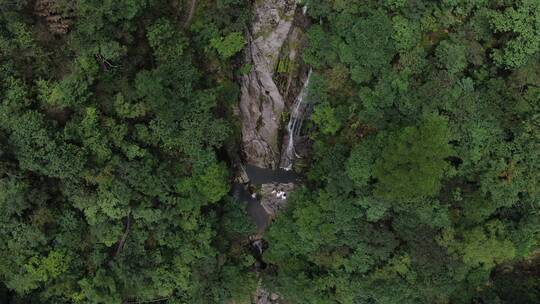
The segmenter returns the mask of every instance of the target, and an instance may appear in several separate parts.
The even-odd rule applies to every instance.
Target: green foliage
[[[335,51],[331,46],[330,37],[324,30],[322,26],[318,25],[314,25],[309,28],[308,34],[308,38],[310,46],[303,54],[303,58],[305,62],[311,66],[318,68],[322,67],[325,64],[332,64],[336,61],[337,57]]]
[[[370,180],[373,174],[374,166],[374,162],[376,155],[373,150],[373,146],[377,146],[373,142],[375,138],[370,138],[370,139],[362,141],[354,147],[348,160],[346,166],[347,173],[351,180],[355,182],[356,186],[359,187],[366,186]]]
[[[491,269],[496,265],[515,257],[515,250],[511,241],[505,238],[505,234],[501,222],[490,222],[486,225],[485,232],[478,228],[466,233],[465,236],[465,246],[463,249],[463,259],[464,263],[473,267],[483,267],[487,269]]]
[[[70,27],[66,35],[50,33],[47,20],[33,13],[34,1],[0,1],[0,253],[0,303],[249,303],[259,283],[281,295],[286,303],[538,303],[537,254],[540,243],[540,157],[540,68],[540,3],[534,0],[362,1],[358,0],[306,1],[311,21],[302,58],[314,70],[308,99],[316,104],[307,126],[310,151],[304,181],[288,198],[288,207],[280,213],[263,236],[268,247],[261,258],[267,266],[257,274],[251,270],[258,261],[249,253],[249,235],[256,233],[243,205],[228,196],[231,176],[223,151],[236,151],[234,135],[239,134],[230,111],[240,91],[235,79],[254,68],[237,57],[246,44],[244,34],[251,18],[249,0],[199,1],[191,22],[184,27],[184,1],[87,0],[50,2]]]
[[[11,252],[0,257],[0,289],[9,288],[5,302],[66,303],[103,303],[146,302],[164,298],[176,303],[217,303],[247,299],[257,282],[250,268],[254,262],[240,244],[253,232],[238,204],[228,205],[225,212],[222,207],[229,190],[229,169],[215,156],[231,132],[227,117],[217,108],[227,101],[221,99],[224,89],[220,82],[232,84],[233,66],[222,62],[223,75],[201,78],[201,72],[220,59],[199,43],[205,39],[202,34],[182,32],[171,3],[164,1],[83,1],[58,3],[74,23],[67,35],[52,35],[38,17],[17,6],[8,15],[1,4],[0,23],[9,25],[0,29],[0,167],[0,252]],[[210,5],[208,12],[236,9],[236,14],[245,14],[248,8],[244,2],[220,2]],[[215,23],[220,32],[239,32],[243,21],[237,18],[233,21]],[[238,223],[223,225],[225,215],[237,218]],[[232,44],[235,53],[244,45]]]
[[[183,54],[188,42],[177,30],[175,24],[166,19],[160,19],[148,29],[147,36],[150,45],[153,49],[154,53],[158,60],[165,62],[173,62],[181,58]]]
[[[243,49],[245,44],[245,40],[243,34],[239,32],[233,32],[224,37],[215,38],[211,39],[210,44],[219,53],[222,58],[227,59],[233,56]]]
[[[420,38],[419,36],[418,25],[399,15],[392,19],[393,27],[393,32],[392,37],[395,42],[396,48],[401,52],[406,51],[411,49],[419,42]]]
[[[537,275],[538,267],[538,259],[532,259],[521,261],[512,265],[512,269],[497,272],[493,274],[492,283],[489,287],[483,289],[479,297],[483,302],[500,303],[534,303],[540,301],[540,283]]]
[[[433,196],[437,194],[441,186],[441,180],[447,168],[446,157],[450,156],[449,136],[447,126],[447,122],[442,116],[430,115],[417,127],[407,127],[397,133],[391,134],[387,137],[383,145],[381,153],[374,166],[373,175],[378,181],[375,192],[377,196],[394,201],[405,200],[411,200]]]
[[[466,68],[467,64],[466,52],[466,48],[463,44],[458,41],[452,42],[454,41],[443,40],[438,46],[436,50],[436,54],[440,67],[446,69],[450,74],[454,74],[462,72]]]
[[[506,41],[502,49],[496,49],[493,54],[493,58],[499,64],[511,68],[517,68],[522,66],[535,56],[540,50],[540,2],[533,0],[523,0],[517,2],[515,5],[507,7],[502,11],[495,11],[490,13],[490,21],[494,31],[500,33],[512,33],[511,38]]]
[[[370,81],[373,77],[378,75],[388,67],[389,62],[394,54],[394,46],[390,36],[392,32],[392,25],[391,21],[385,14],[380,11],[376,11],[365,18],[360,18],[353,24],[349,34],[343,37],[344,41],[339,46],[339,56],[342,62],[350,65],[351,74],[351,78],[358,83]]]
[[[312,164],[308,169],[306,187],[291,194],[289,208],[276,219],[265,237],[270,245],[263,258],[272,264],[264,279],[267,285],[278,290],[292,303],[536,303],[538,285],[526,259],[533,259],[540,243],[538,224],[538,135],[538,87],[540,83],[538,68],[538,1],[425,1],[311,1],[307,12],[317,21],[308,31],[308,46],[303,59],[315,69],[309,96],[316,101],[309,137],[313,140]]]
[[[311,118],[315,123],[321,130],[323,134],[332,135],[338,131],[341,126],[340,122],[336,116],[335,110],[327,103],[322,103],[317,105],[315,110]]]

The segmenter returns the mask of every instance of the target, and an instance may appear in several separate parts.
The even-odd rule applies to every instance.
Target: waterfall
[[[286,148],[284,149],[281,161],[281,168],[287,170],[291,170],[295,157],[299,157],[296,152],[294,147],[295,143],[295,139],[299,136],[302,127],[303,121],[308,111],[307,110],[309,104],[306,100],[308,93],[308,89],[311,76],[312,72],[312,69],[310,69],[302,90],[296,98],[294,103],[291,108],[290,117],[287,127],[288,138]]]

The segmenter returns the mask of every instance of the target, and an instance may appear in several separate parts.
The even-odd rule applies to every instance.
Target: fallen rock
[[[260,283],[259,282],[259,286],[256,291],[255,296],[255,303],[258,304],[268,304],[269,300],[269,292],[260,285]]]
[[[271,293],[270,298],[272,301],[277,301],[279,299],[279,295],[275,293]]]
[[[287,199],[288,194],[293,191],[295,187],[295,183],[272,183],[268,184],[261,184],[261,204],[265,210],[272,218],[276,216],[279,211],[284,209],[286,205]]]
[[[241,184],[245,184],[249,182],[250,180],[245,168],[242,164],[238,164],[236,170],[235,169],[236,174],[234,180],[236,182]]]

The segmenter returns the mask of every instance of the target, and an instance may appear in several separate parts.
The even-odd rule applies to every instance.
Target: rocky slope
[[[280,144],[279,131],[283,112],[285,108],[285,101],[278,87],[273,80],[282,47],[290,34],[297,5],[295,0],[268,0],[254,2],[254,20],[248,37],[247,60],[246,64],[252,64],[252,70],[242,78],[240,109],[242,124],[242,141],[246,160],[248,164],[264,168],[278,168],[280,160]]]
[[[265,227],[285,205],[287,194],[295,188],[294,178],[289,180],[289,172],[279,169],[282,151],[288,151],[281,146],[287,141],[287,124],[284,118],[285,111],[295,102],[296,96],[302,88],[306,78],[298,64],[300,57],[304,28],[303,23],[298,21],[298,16],[303,16],[301,9],[297,8],[297,0],[267,0],[254,2],[254,19],[249,32],[245,63],[251,65],[251,71],[241,79],[241,98],[239,107],[242,124],[242,148],[244,155],[245,165],[239,165],[237,182],[239,187],[258,188],[256,207],[266,213]],[[256,290],[253,303],[261,304],[282,302],[279,295],[271,293],[261,285]],[[260,242],[263,231],[259,231],[253,243]],[[252,187],[240,186],[248,180],[251,180]],[[255,221],[263,222],[258,213],[253,217]]]

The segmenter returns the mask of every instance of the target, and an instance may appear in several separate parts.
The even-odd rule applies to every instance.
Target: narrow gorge
[[[306,114],[306,103],[307,88],[309,81],[310,69],[303,64],[301,57],[302,49],[305,45],[305,31],[308,21],[305,14],[306,10],[294,0],[256,1],[253,10],[253,22],[248,34],[245,64],[251,67],[250,72],[241,78],[241,96],[239,110],[242,123],[242,147],[247,178],[260,187],[259,193],[252,193],[259,198],[260,203],[269,217],[273,218],[278,210],[282,208],[286,200],[286,195],[294,188],[296,175],[286,172],[293,168],[294,159],[298,156],[295,150],[295,145],[300,137],[301,126]],[[257,183],[257,179],[263,179],[264,183]]]
[[[310,107],[307,100],[309,81],[312,70],[302,62],[301,54],[306,43],[304,34],[309,22],[306,16],[306,6],[302,6],[295,0],[270,0],[268,1],[255,1],[253,9],[253,23],[247,35],[247,42],[245,64],[251,67],[250,72],[241,78],[241,94],[239,112],[242,124],[242,148],[244,161],[238,173],[242,178],[238,178],[233,193],[237,200],[246,202],[249,215],[257,225],[257,234],[252,237],[251,242],[255,255],[262,255],[264,245],[261,235],[280,210],[284,208],[288,195],[298,185],[299,175],[292,170],[295,159],[300,156],[296,150],[296,144],[300,143],[302,126]],[[256,292],[256,303],[276,302],[279,296],[268,291],[261,285]]]

